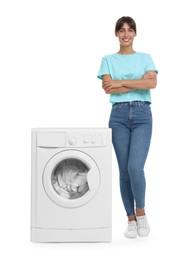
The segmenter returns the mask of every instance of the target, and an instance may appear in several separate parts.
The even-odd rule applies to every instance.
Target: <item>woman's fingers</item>
[[[104,89],[111,86],[111,83],[108,81],[103,81],[102,86]]]
[[[156,77],[156,75],[155,71],[148,71],[144,74],[143,78],[151,78]]]

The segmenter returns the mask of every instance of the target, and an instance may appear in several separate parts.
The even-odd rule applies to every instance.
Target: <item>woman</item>
[[[136,35],[136,22],[130,17],[123,16],[116,23],[115,30],[115,34],[119,41],[120,47],[118,52],[111,55],[104,56],[101,63],[100,69],[98,74],[98,78],[102,79],[102,86],[106,93],[110,94],[110,101],[112,104],[112,109],[109,122],[109,127],[112,128],[112,140],[118,163],[120,175],[120,188],[122,200],[128,217],[128,225],[124,235],[128,238],[136,238],[137,235],[145,237],[149,234],[150,229],[145,212],[145,191],[146,185],[144,171],[144,166],[150,145],[152,130],[152,117],[150,107],[151,102],[150,89],[156,88],[157,80],[157,71],[150,55],[148,54],[134,51],[133,46],[133,42]]]

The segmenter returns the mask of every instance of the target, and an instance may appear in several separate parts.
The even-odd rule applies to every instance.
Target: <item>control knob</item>
[[[84,144],[88,144],[89,141],[86,137],[84,140]]]
[[[75,137],[72,137],[68,139],[68,143],[71,145],[75,145],[77,141]]]

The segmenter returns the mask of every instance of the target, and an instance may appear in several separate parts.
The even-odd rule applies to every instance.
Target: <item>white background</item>
[[[187,196],[186,187],[186,92],[186,73],[187,47],[185,1],[165,1],[135,0],[127,1],[117,0],[113,1],[105,0],[98,1],[78,0],[61,1],[53,0],[19,0],[15,1],[4,0],[0,1],[0,93],[1,131],[0,140],[1,156],[0,213],[1,219],[0,240],[2,259],[9,259],[17,257],[21,259],[86,259],[98,257],[116,257],[134,259],[168,259],[172,256],[176,259],[184,259],[187,255],[185,247],[186,231],[186,200]],[[126,218],[119,193],[117,164],[113,153],[113,242],[108,244],[38,244],[30,243],[30,132],[32,127],[107,127],[111,106],[108,101],[108,97],[101,88],[101,83],[96,77],[100,64],[102,56],[119,51],[118,42],[114,35],[114,28],[116,20],[125,15],[133,16],[137,24],[138,34],[134,43],[134,50],[150,53],[159,71],[158,78],[158,87],[152,91],[154,126],[152,144],[146,166],[147,186],[147,213],[151,227],[151,233],[149,237],[142,239],[130,240],[123,238],[123,233],[126,226]]]

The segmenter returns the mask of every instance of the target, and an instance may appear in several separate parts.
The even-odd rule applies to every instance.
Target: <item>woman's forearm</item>
[[[108,89],[114,88],[118,88],[120,89],[117,90],[122,91],[124,90],[120,87],[126,87],[127,89],[123,92],[127,92],[129,91],[128,88],[130,89],[137,89],[141,90],[152,89],[156,87],[157,81],[156,73],[153,71],[147,71],[142,78],[138,79],[126,80],[114,80],[109,76],[111,75],[103,75],[102,82],[102,86],[106,93],[107,88]]]
[[[119,94],[129,92],[134,91],[134,89],[126,87],[113,87],[115,88],[111,88],[105,89],[105,92],[108,94]]]
[[[154,78],[144,78],[132,80],[123,80],[122,79],[121,84],[123,87],[127,87],[131,89],[142,89],[140,90],[152,89],[156,87],[157,81],[156,77],[152,77]]]

